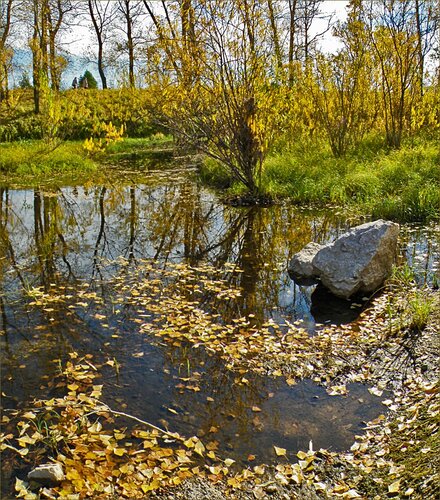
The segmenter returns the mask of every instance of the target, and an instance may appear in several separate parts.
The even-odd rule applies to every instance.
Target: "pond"
[[[313,287],[296,286],[285,272],[290,258],[311,240],[325,244],[361,221],[349,218],[338,210],[317,211],[284,205],[239,208],[227,206],[185,174],[174,170],[139,176],[134,172],[114,173],[105,184],[64,187],[57,189],[2,187],[0,203],[1,285],[0,306],[2,409],[23,408],[35,398],[47,398],[55,391],[53,379],[59,369],[58,360],[66,361],[70,352],[92,353],[94,362],[103,364],[104,401],[116,409],[187,436],[196,435],[218,447],[219,453],[245,465],[252,454],[257,463],[276,461],[273,445],[287,448],[289,458],[312,442],[315,449],[346,450],[365,423],[383,411],[380,398],[371,394],[363,384],[350,384],[347,396],[330,396],[310,379],[291,386],[284,379],[246,373],[245,381],[215,353],[151,337],[140,327],[149,320],[143,312],[116,301],[115,296],[146,262],[153,262],[162,273],[183,263],[191,267],[206,266],[218,270],[229,287],[242,290],[219,307],[203,289],[198,299],[221,316],[221,322],[242,317],[252,318],[256,325],[269,321],[281,326],[299,321],[311,334],[321,324],[354,321],[363,305],[342,301],[332,301]],[[422,228],[402,227],[401,253],[416,269],[420,284],[437,282],[440,241],[438,227]],[[65,298],[48,306],[35,307],[35,290],[61,295]],[[106,318],[94,304],[98,298],[108,311]],[[83,296],[81,308],[72,303]]]

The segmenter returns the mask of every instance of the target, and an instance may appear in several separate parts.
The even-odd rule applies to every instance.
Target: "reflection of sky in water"
[[[432,225],[425,227],[410,226],[402,228],[402,252],[407,260],[409,265],[414,269],[417,281],[419,285],[431,285],[436,283],[437,287],[440,283],[440,225]]]
[[[272,444],[287,447],[291,452],[307,446],[310,439],[316,447],[346,448],[363,422],[377,415],[377,401],[363,386],[353,385],[347,397],[331,397],[309,380],[290,388],[283,381],[247,375],[250,385],[238,385],[220,360],[207,356],[202,349],[173,349],[162,343],[155,347],[130,324],[116,323],[106,329],[92,318],[78,314],[66,317],[60,309],[52,325],[42,311],[24,312],[20,304],[28,301],[21,289],[39,285],[89,283],[105,297],[108,291],[98,280],[115,272],[115,267],[103,265],[100,259],[115,259],[122,255],[134,265],[141,258],[155,258],[163,264],[185,260],[192,264],[207,262],[220,269],[226,261],[244,270],[230,284],[243,287],[243,298],[233,303],[234,315],[254,314],[261,319],[270,317],[280,324],[300,320],[313,330],[315,318],[324,323],[340,307],[342,315],[351,310],[346,303],[334,303],[317,288],[296,286],[287,275],[286,268],[291,256],[310,241],[330,242],[356,222],[327,212],[302,211],[294,207],[278,206],[266,208],[234,208],[221,205],[209,192],[192,183],[182,182],[159,186],[67,188],[48,194],[20,190],[4,192],[1,215],[2,256],[0,265],[3,293],[1,323],[4,333],[2,337],[4,406],[14,407],[34,396],[47,396],[47,389],[39,389],[56,371],[53,358],[64,359],[71,350],[94,353],[95,359],[103,360],[116,358],[122,367],[119,377],[107,367],[105,372],[106,398],[113,407],[123,401],[128,412],[155,423],[165,421],[170,428],[186,434],[201,433],[210,439],[209,428],[214,425],[222,429],[211,439],[219,439],[223,453],[241,460],[251,452],[264,461],[274,459]],[[419,282],[431,282],[438,269],[440,240],[438,228],[403,228],[402,251],[417,269]],[[197,393],[178,388],[185,370],[199,374]],[[252,406],[258,406],[262,412],[252,412]],[[208,404],[207,396],[215,400]]]
[[[17,266],[31,284],[38,286],[40,277],[36,271],[39,265],[36,253],[36,232],[45,231],[39,240],[50,237],[50,259],[57,274],[65,279],[89,280],[98,276],[102,268],[99,263],[100,258],[115,259],[121,256],[135,260],[141,258],[157,258],[165,262],[186,259],[193,264],[205,260],[219,267],[225,262],[234,262],[239,266],[247,266],[242,286],[248,286],[250,293],[259,294],[265,305],[267,314],[277,317],[280,309],[292,318],[311,320],[309,312],[311,289],[296,287],[287,276],[285,269],[292,254],[311,239],[323,242],[333,238],[342,222],[333,216],[331,223],[327,215],[292,213],[287,207],[263,208],[258,212],[219,205],[213,196],[192,184],[155,188],[144,186],[133,188],[66,188],[57,193],[39,196],[40,212],[36,214],[34,193],[30,191],[9,191],[10,215],[8,231]],[[295,224],[299,219],[304,227],[299,233],[301,241],[297,241]]]

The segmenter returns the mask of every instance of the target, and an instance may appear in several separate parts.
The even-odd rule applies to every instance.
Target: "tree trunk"
[[[131,88],[135,88],[135,83],[134,62],[134,46],[132,33],[132,29],[131,20],[127,18],[127,40],[129,60],[129,82]]]
[[[295,44],[296,22],[295,18],[297,9],[297,0],[289,0],[289,40],[288,57],[289,85],[292,85],[294,82],[294,58]]]
[[[33,91],[34,111],[35,115],[40,113],[40,88],[41,82],[40,78],[41,68],[41,58],[40,51],[37,38],[38,34],[37,29],[37,25],[38,19],[37,14],[35,11],[34,23],[35,21],[33,36],[31,44],[32,45],[33,63],[32,61],[33,77]]]
[[[422,39],[422,32],[420,14],[420,5],[419,0],[415,0],[415,10],[417,30],[417,46],[419,69],[419,78],[420,94],[423,98],[424,88],[424,59]]]
[[[103,58],[103,45],[101,37],[99,35],[98,40],[98,71],[101,79],[102,87],[103,89],[107,89],[107,82],[104,69]]]
[[[93,6],[92,0],[88,0],[88,4],[90,16],[94,27],[97,39],[98,45],[98,71],[100,76],[103,89],[107,89],[107,82],[104,69],[103,56],[104,43],[103,40],[103,29],[102,24],[100,25],[97,20]]]
[[[273,0],[267,0],[269,19],[271,27],[272,32],[272,36],[274,47],[276,62],[278,68],[280,71],[283,65],[282,60],[282,55],[280,43],[279,39],[279,35],[277,26],[275,16],[273,5]]]
[[[11,25],[12,11],[12,4],[13,0],[8,0],[6,8],[4,20],[3,30],[1,34],[0,43],[0,102],[3,100],[8,98],[8,55],[6,51],[6,43],[8,38]]]

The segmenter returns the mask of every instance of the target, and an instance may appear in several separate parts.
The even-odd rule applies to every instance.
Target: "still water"
[[[130,320],[104,324],[94,320],[93,312],[72,315],[64,301],[50,310],[26,307],[31,300],[28,291],[35,288],[76,291],[93,290],[108,304],[112,304],[112,290],[107,281],[120,271],[117,259],[124,256],[127,269],[135,269],[143,259],[153,259],[163,268],[182,261],[193,266],[206,263],[220,269],[227,263],[240,269],[231,285],[243,289],[242,295],[231,301],[229,310],[220,313],[239,317],[251,314],[260,322],[270,319],[278,323],[301,321],[312,334],[317,323],[341,323],[354,320],[359,311],[343,301],[332,302],[313,287],[298,287],[288,277],[286,270],[290,257],[310,241],[327,243],[360,221],[333,210],[319,212],[282,205],[268,207],[236,208],[221,204],[214,195],[183,175],[170,172],[141,179],[126,174],[103,185],[79,186],[48,190],[41,189],[23,190],[3,187],[0,191],[0,324],[2,395],[2,408],[26,407],[32,399],[50,396],[52,389],[47,385],[58,369],[57,359],[65,360],[70,352],[92,353],[97,364],[116,359],[119,371],[106,364],[103,369],[104,400],[112,407],[187,436],[196,434],[206,441],[217,441],[220,453],[246,465],[247,455],[254,454],[259,462],[275,461],[273,445],[288,448],[290,458],[300,449],[307,449],[311,440],[315,449],[322,447],[337,450],[347,449],[365,422],[383,412],[381,401],[360,384],[351,384],[348,396],[328,396],[325,390],[308,380],[289,387],[284,380],[247,374],[248,384],[236,384],[236,374],[226,368],[223,361],[201,349],[190,349],[151,340]],[[404,227],[402,231],[401,254],[418,269],[419,283],[433,283],[439,276],[440,241],[438,228]],[[197,390],[188,390],[181,380],[190,381]]]

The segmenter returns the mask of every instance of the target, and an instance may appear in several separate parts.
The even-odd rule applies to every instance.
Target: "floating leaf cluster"
[[[194,267],[182,263],[176,264],[168,263],[164,270],[158,262],[147,260],[138,262],[134,269],[122,258],[117,261],[120,270],[106,283],[108,299],[104,300],[96,291],[89,290],[87,284],[76,290],[50,288],[49,292],[33,288],[31,306],[38,306],[48,315],[56,311],[56,305],[63,306],[63,313],[81,316],[97,322],[115,336],[123,334],[125,326],[131,323],[136,330],[148,336],[151,341],[165,341],[174,347],[203,348],[208,354],[220,357],[228,368],[244,374],[249,371],[276,377],[283,376],[291,386],[301,379],[308,378],[327,386],[329,393],[333,395],[347,394],[346,383],[372,381],[380,386],[372,391],[378,396],[385,387],[398,386],[415,369],[420,371],[415,360],[417,348],[423,341],[423,331],[412,332],[413,319],[411,312],[414,302],[410,297],[417,297],[418,301],[434,303],[428,292],[416,292],[412,286],[399,292],[392,288],[373,300],[355,322],[344,325],[319,325],[313,336],[299,322],[292,324],[287,321],[281,326],[271,319],[260,325],[252,314],[245,317],[239,315],[238,301],[243,291],[230,285],[234,274],[241,271],[230,265],[220,270],[207,264]]]
[[[220,462],[213,451],[208,451],[198,437],[185,439],[178,434],[166,431],[135,418],[143,426],[129,431],[125,428],[119,429],[113,424],[116,417],[134,418],[110,408],[100,400],[103,386],[94,383],[98,375],[97,368],[86,358],[79,359],[74,352],[64,371],[59,385],[64,386],[67,393],[64,397],[36,401],[32,409],[25,412],[12,412],[3,418],[3,424],[11,431],[0,434],[1,451],[9,450],[18,453],[25,461],[30,451],[32,456],[49,453],[64,469],[65,479],[60,486],[51,489],[55,498],[108,498],[114,496],[121,498],[143,498],[148,492],[169,486],[176,486],[186,479],[193,476],[217,478],[229,474],[228,461]],[[32,486],[17,477],[16,486],[18,497],[29,498],[39,498],[37,493],[32,493]],[[200,465],[200,459],[204,457],[214,465],[206,466]]]

